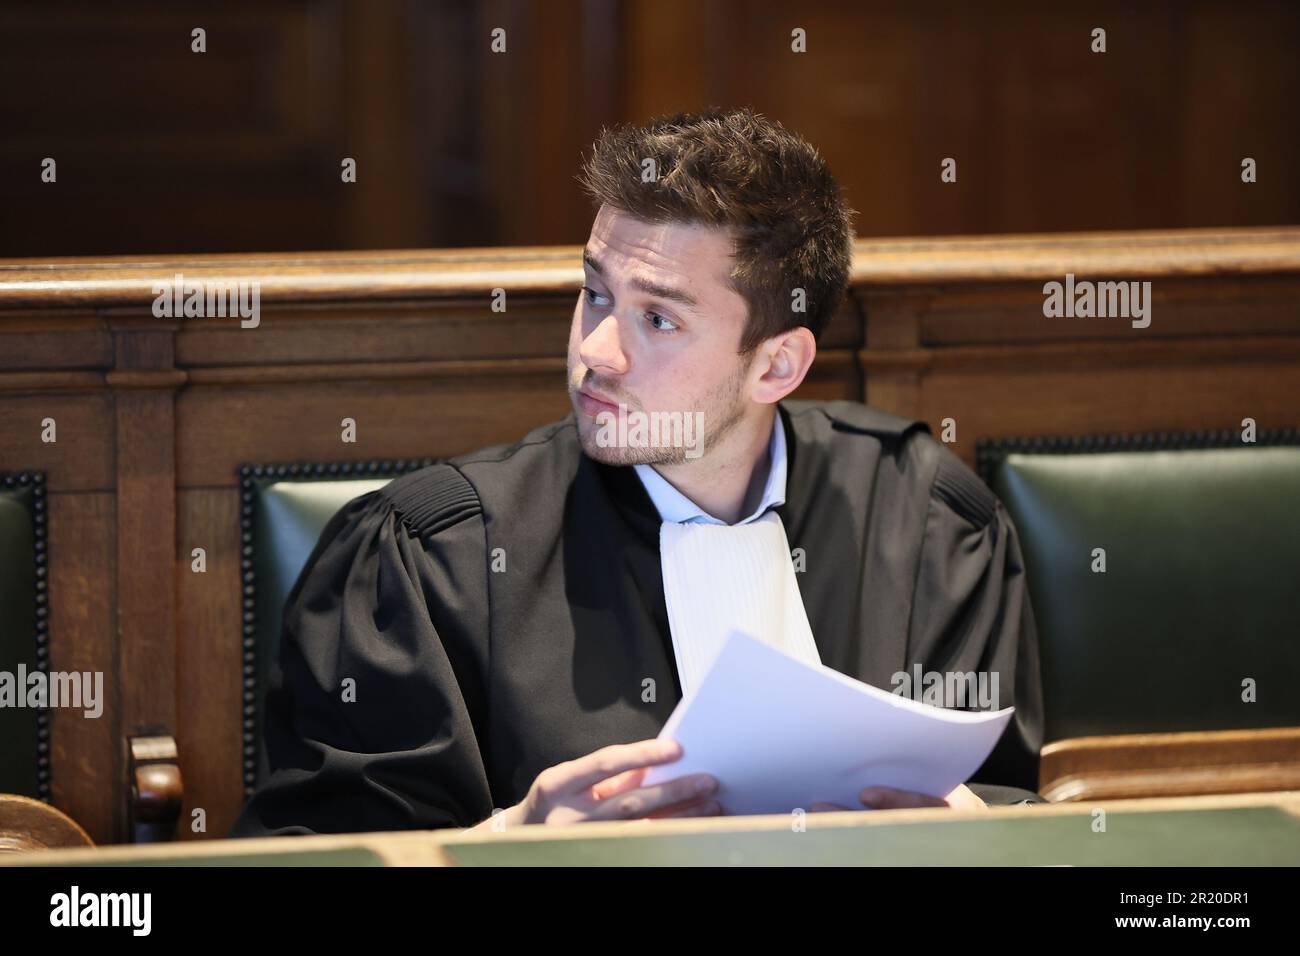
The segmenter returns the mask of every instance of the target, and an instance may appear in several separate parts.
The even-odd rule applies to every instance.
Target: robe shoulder
[[[831,428],[827,440],[831,443],[850,441],[856,436],[879,444],[885,454],[906,460],[912,467],[915,488],[928,488],[929,494],[965,520],[978,527],[985,527],[995,518],[998,502],[991,490],[954,454],[942,443],[933,438],[926,422],[899,416],[858,402],[840,400],[831,402],[791,401],[783,403],[791,415],[817,415],[825,418]]]
[[[394,480],[375,493],[385,499],[412,531],[422,537],[432,536],[461,521],[509,505],[525,510],[534,502],[543,502],[542,494],[572,480],[581,451],[571,417],[539,427],[514,443],[492,446],[458,456]]]
[[[577,472],[583,454],[574,419],[570,416],[562,420],[538,427],[514,443],[489,447],[451,459],[447,463],[458,470],[475,490],[487,521],[506,519],[526,521],[541,534],[544,527],[549,533],[559,534],[558,519],[563,509],[554,507],[556,502],[563,502]]]
[[[899,416],[865,404],[845,400],[823,401],[797,400],[786,400],[781,403],[791,416],[815,415],[825,418],[835,429],[875,436],[884,440],[896,440],[915,432],[928,432],[928,427],[924,422]]]
[[[1016,708],[997,747],[973,778],[981,783],[1003,785],[1003,789],[990,789],[984,799],[990,803],[1011,803],[1035,797],[1044,720],[1038,641],[1019,538],[1011,517],[994,493],[951,451],[926,433],[913,440],[912,450],[932,477],[909,635],[910,650],[929,672],[972,674],[994,690],[987,709]]]
[[[446,529],[481,514],[481,504],[475,489],[459,470],[447,464],[435,464],[399,478],[373,493],[380,506],[372,511],[371,517],[382,516],[385,508],[391,508],[397,518],[413,533],[422,538],[433,536]]]
[[[956,515],[976,528],[985,528],[998,520],[1010,526],[1010,521],[993,491],[963,462],[945,446],[928,434],[919,434],[911,442],[915,454],[933,474],[930,486],[931,497],[949,509]]]

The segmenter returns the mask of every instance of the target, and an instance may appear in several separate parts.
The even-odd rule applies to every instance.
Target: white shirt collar
[[[634,469],[664,522],[685,523],[702,523],[723,525],[727,523],[708,514],[678,490],[649,465],[637,464]],[[769,472],[761,501],[753,512],[735,524],[745,524],[755,521],[770,509],[785,503],[787,468],[786,440],[779,410],[774,416],[773,433],[769,443]]]

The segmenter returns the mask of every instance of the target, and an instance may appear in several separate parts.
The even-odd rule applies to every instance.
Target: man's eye
[[[655,313],[647,313],[650,323],[657,331],[666,332],[677,331],[677,326],[670,320],[659,314]]]
[[[607,305],[608,301],[600,301],[606,298],[593,289],[587,287],[583,287],[583,293],[590,305],[597,306]]]

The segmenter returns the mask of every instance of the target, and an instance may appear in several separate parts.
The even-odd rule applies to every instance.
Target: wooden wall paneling
[[[676,111],[701,109],[719,96],[713,62],[719,51],[713,49],[716,39],[701,20],[707,13],[706,6],[687,0],[629,0],[623,3],[620,40],[621,62],[611,81],[618,84],[624,117],[643,122],[654,116]],[[653,83],[637,79],[654,77]]]
[[[593,126],[588,93],[611,83],[611,77],[588,74],[589,61],[584,43],[583,0],[551,0],[547,4],[514,3],[526,32],[523,44],[516,45],[512,56],[526,71],[516,81],[515,89],[532,91],[526,108],[521,102],[513,114],[512,149],[506,169],[512,187],[498,194],[509,198],[510,243],[585,242],[595,212],[575,180],[582,156],[579,147],[593,140],[599,130]]]
[[[464,54],[453,45],[458,38],[439,31],[414,31],[412,20],[423,6],[432,11],[445,9],[444,5],[407,2],[342,4],[337,58],[330,66],[340,74],[339,100],[334,104],[339,121],[331,185],[324,200],[339,209],[338,234],[357,246],[368,248],[426,244],[436,232],[439,245],[453,242],[439,216],[442,196],[437,179],[422,160],[424,144],[419,141],[424,132],[440,132],[456,117],[435,112],[452,91],[432,86],[425,76],[439,63],[456,72],[465,69]],[[343,183],[341,164],[345,156],[357,161],[356,182]],[[441,117],[434,130],[429,130],[428,116]]]
[[[103,674],[102,714],[88,718],[83,710],[52,708],[51,784],[53,804],[74,818],[99,843],[113,842],[122,828],[124,805],[119,798],[123,776],[120,719],[121,677],[115,630],[115,583],[112,570],[116,565],[115,504],[112,490],[95,492],[56,492],[48,495],[50,626],[50,668],[60,671]]]
[[[5,356],[0,377],[0,391],[19,379],[13,373],[46,370],[103,370],[112,364],[112,344],[110,335],[98,317],[75,310],[34,310],[27,312],[16,310],[5,315],[5,322],[0,327],[0,354]],[[82,375],[75,378],[62,380],[67,383],[102,384],[102,378]],[[38,386],[49,381],[29,374],[24,380]],[[0,282],[7,270],[0,266]]]
[[[49,313],[16,311],[0,322],[0,456],[4,469],[44,471],[46,478],[50,669],[102,676],[101,715],[90,718],[83,709],[50,708],[51,802],[78,821],[97,842],[110,842],[118,832],[121,808],[114,799],[120,780],[118,669],[114,628],[115,590],[114,420],[113,400],[104,389],[104,369],[112,365],[112,339],[101,319],[80,309],[56,309]],[[54,419],[56,442],[43,442],[43,419]]]
[[[175,497],[175,446],[174,391],[184,380],[184,373],[172,368],[174,322],[121,317],[113,321],[116,367],[106,378],[113,390],[116,414],[117,600],[118,667],[121,683],[121,745],[124,749],[130,736],[174,735],[177,711],[176,688]],[[118,798],[129,798],[129,782]]]
[[[1232,429],[1240,430],[1243,417],[1255,418],[1259,428],[1294,427],[1300,422],[1295,396],[1300,394],[1300,354],[1292,344],[1290,355],[1239,363],[1221,362],[1132,364],[1113,368],[1086,367],[1042,362],[988,369],[939,369],[924,375],[919,415],[935,429],[941,419],[950,415],[958,421],[956,451],[969,465],[974,463],[974,442],[983,437]]]
[[[1300,330],[1300,277],[1289,275],[1190,277],[1159,275],[1151,283],[1151,325],[1136,329],[1128,319],[1108,317],[1044,317],[1042,282],[960,284],[943,288],[928,304],[919,317],[918,344],[940,347],[980,344],[1028,345],[1036,342],[1107,341],[1123,348],[1159,341],[1232,335],[1292,334]],[[895,324],[899,317],[884,307],[875,313],[881,325]]]
[[[857,358],[863,385],[860,399],[904,417],[919,417],[920,374],[918,368],[871,363],[866,359],[878,355],[892,355],[901,350],[915,350],[919,345],[921,315],[932,306],[938,290],[926,287],[910,288],[860,286],[851,289],[850,296],[862,311],[866,349]]]
[[[574,303],[554,296],[508,295],[506,313],[492,313],[490,293],[479,298],[431,302],[427,301],[273,305],[264,309],[257,328],[240,328],[237,322],[197,319],[183,325],[177,336],[177,362],[186,368],[271,366],[285,364],[444,361],[564,356]]]
[[[819,351],[812,369],[802,385],[792,394],[791,398],[805,400],[839,400],[862,401],[862,377],[856,353],[850,350]]]
[[[1169,191],[1175,212],[1168,225],[1185,226],[1295,222],[1300,218],[1300,178],[1293,174],[1300,160],[1300,123],[1276,121],[1288,111],[1280,103],[1297,100],[1295,51],[1300,48],[1300,6],[1293,4],[1262,4],[1252,16],[1231,5],[1201,1],[1180,28],[1182,42],[1178,86],[1166,112],[1174,122],[1173,159],[1161,171],[1168,178],[1157,187]],[[1257,160],[1257,182],[1241,183],[1241,162],[1246,156]]]
[[[492,0],[474,8],[476,27],[467,59],[478,69],[482,122],[476,163],[486,171],[485,188],[494,201],[495,230],[489,241],[504,245],[584,242],[595,212],[575,179],[584,152],[604,124],[620,119],[609,111],[620,84],[616,15],[584,16],[598,7],[586,0],[553,0],[541,4],[518,0]],[[492,53],[489,46],[492,29],[506,30],[507,52]]]
[[[914,288],[875,288],[868,286],[850,290],[850,296],[859,306],[864,317],[865,347],[874,350],[893,350],[917,348],[921,343],[920,317],[932,307],[940,290],[926,287]]]
[[[502,233],[492,171],[494,158],[484,150],[503,110],[509,110],[521,97],[513,96],[499,69],[490,69],[488,42],[495,5],[469,5],[408,0],[403,4],[403,37],[399,49],[406,64],[401,88],[375,91],[397,106],[383,112],[404,126],[400,137],[388,126],[374,132],[389,139],[400,138],[410,151],[406,159],[416,167],[411,179],[394,179],[388,190],[395,200],[400,197],[406,206],[397,221],[406,229],[422,228],[422,234],[408,242],[392,234],[390,220],[358,205],[356,216],[366,221],[369,235],[376,236],[369,247],[492,245]],[[508,162],[509,152],[495,161]]]
[[[855,296],[849,295],[824,328],[818,342],[819,355],[824,351],[839,349],[857,350],[862,347],[864,342],[863,313],[859,299]]]
[[[129,0],[111,6],[57,0],[53,3],[6,10],[0,38],[0,89],[41,91],[41,97],[0,96],[0,115],[8,132],[0,148],[0,174],[8,222],[22,225],[0,238],[8,254],[44,255],[247,248],[252,235],[260,248],[294,248],[310,242],[330,246],[340,245],[343,224],[338,196],[343,82],[340,4],[329,0],[210,5],[200,11]],[[48,155],[59,163],[56,184],[39,181],[40,160]],[[197,25],[207,30],[207,53],[191,53],[190,32]]]
[[[239,493],[237,487],[177,489],[177,531],[175,561],[178,630],[176,676],[178,707],[176,731],[185,795],[177,837],[181,839],[223,838],[229,831],[243,803],[241,732],[242,715],[241,674],[242,669]],[[206,572],[192,571],[192,550],[201,547],[205,550]],[[198,832],[192,828],[196,808],[204,811],[206,831]]]
[[[1297,410],[1289,394],[1300,359],[1300,263],[1295,261],[1294,229],[1240,230],[1226,246],[1208,231],[1056,236],[931,240],[883,240],[859,243],[854,286],[866,314],[866,348],[861,354],[868,403],[902,414],[925,418],[936,431],[943,417],[958,420],[956,451],[970,463],[979,437],[1119,431],[1240,427],[1242,417],[1256,417],[1261,428],[1296,424]],[[1092,281],[1151,281],[1151,326],[1137,330],[1127,318],[1044,317],[1043,283],[1063,280],[1067,271]],[[1207,376],[1222,377],[1218,391],[1207,389]]]
[[[753,106],[803,134],[828,158],[867,236],[1268,224],[1300,217],[1300,183],[1290,174],[1300,153],[1300,125],[1287,121],[1300,89],[1293,53],[1300,44],[1300,6],[1264,0],[1234,4],[1105,1],[1074,8],[1015,0],[990,8],[951,0],[919,4],[809,0],[796,6],[755,0],[492,0],[475,4],[418,0],[267,0],[203,6],[208,53],[190,53],[191,11],[135,0],[104,6],[77,0],[7,5],[0,27],[0,192],[11,228],[0,238],[0,254],[28,255],[581,242],[591,213],[573,177],[601,125],[710,106]],[[50,155],[60,163],[57,185],[40,183],[40,161]],[[359,160],[358,182],[344,185],[339,176],[343,156]],[[938,166],[945,156],[958,160],[958,182],[942,183]],[[1259,162],[1258,182],[1241,183],[1240,162],[1247,155]],[[798,25],[809,34],[806,54],[790,51],[790,31]],[[1091,29],[1108,29],[1107,53],[1090,52]],[[489,51],[490,30],[507,29],[507,53]]]
[[[114,485],[113,458],[113,410],[110,398],[102,391],[67,392],[60,390],[64,373],[52,370],[30,373],[0,373],[0,468],[7,470],[38,470],[45,471],[50,490],[64,492],[85,492],[111,490]],[[56,442],[42,442],[42,420],[54,419]],[[20,385],[13,381],[18,375],[24,376]],[[103,379],[95,373],[85,373],[96,379]]]
[[[522,375],[504,376],[492,362],[478,365],[469,379],[440,377],[435,367],[426,368],[420,381],[366,381],[364,377],[320,385],[192,387],[179,397],[178,478],[183,488],[236,486],[239,464],[304,459],[330,461],[449,456],[492,444],[513,441],[534,427],[564,416],[569,408],[563,360],[555,359]],[[343,418],[355,419],[357,440],[354,444],[341,441]]]

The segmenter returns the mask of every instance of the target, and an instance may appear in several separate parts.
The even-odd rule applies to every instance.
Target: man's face
[[[709,226],[646,223],[605,205],[598,211],[584,254],[585,281],[574,312],[568,350],[568,381],[583,449],[592,458],[611,465],[676,464],[689,459],[688,448],[610,443],[602,425],[625,404],[629,417],[659,412],[692,414],[703,426],[703,448],[707,451],[740,422],[748,409],[747,376],[753,357],[737,354],[748,306],[732,287],[728,278],[733,265],[733,243],[727,231]]]

